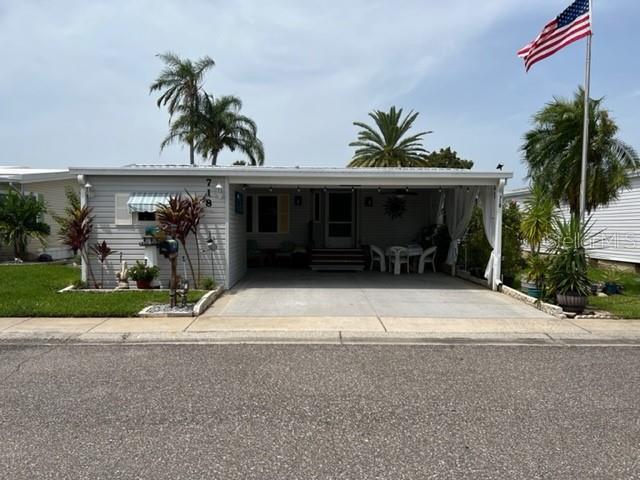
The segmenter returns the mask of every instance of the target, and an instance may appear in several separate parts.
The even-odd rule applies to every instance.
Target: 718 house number
[[[211,191],[211,187],[212,179],[207,177],[206,181],[207,189],[205,199],[205,203],[206,207],[212,207]]]

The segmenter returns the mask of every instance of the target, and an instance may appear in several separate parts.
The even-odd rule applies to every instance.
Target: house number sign
[[[211,192],[211,185],[212,179],[207,177],[206,182],[207,188],[205,198],[205,203],[206,207],[211,207],[212,205]]]

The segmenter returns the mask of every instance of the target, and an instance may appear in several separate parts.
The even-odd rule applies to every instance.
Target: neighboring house
[[[106,283],[114,286],[120,258],[129,264],[145,258],[160,266],[162,283],[166,286],[169,274],[168,261],[156,255],[154,247],[146,247],[142,244],[146,229],[155,225],[155,210],[171,195],[187,192],[206,197],[206,212],[200,226],[201,276],[215,277],[218,283],[229,289],[245,275],[247,268],[247,243],[273,255],[283,244],[311,251],[357,249],[372,244],[380,246],[405,245],[415,240],[422,228],[443,220],[443,213],[450,230],[462,230],[457,238],[462,236],[477,194],[491,210],[493,243],[500,259],[502,191],[511,173],[447,169],[347,168],[221,167],[199,166],[148,166],[140,165],[117,168],[71,168],[81,186],[81,201],[93,208],[95,216],[92,243],[105,240],[119,255],[112,256],[107,266]],[[392,220],[384,211],[389,198],[402,199],[405,206],[403,217]],[[489,283],[495,288],[501,279],[498,264]],[[190,238],[188,246],[191,257],[196,260],[195,242]],[[207,241],[215,249],[207,250]]]
[[[607,205],[599,207],[592,213],[592,231],[598,234],[589,246],[588,251],[591,258],[602,261],[618,263],[636,267],[640,265],[640,172],[631,175],[630,187],[619,192],[619,199]],[[514,201],[521,205],[529,195],[529,187],[505,192],[505,200]],[[567,207],[561,207],[558,212],[568,218],[569,212]]]
[[[53,218],[52,214],[62,214],[66,204],[65,187],[70,186],[79,193],[79,186],[75,175],[70,174],[67,169],[42,169],[23,167],[0,166],[0,195],[5,194],[11,188],[15,188],[23,193],[35,195],[44,200],[47,210],[43,220],[51,226],[51,232],[44,247],[39,241],[33,239],[29,242],[27,251],[30,257],[35,258],[42,253],[49,254],[54,260],[68,258],[72,255],[71,251],[61,243],[58,237],[58,226]],[[12,245],[0,245],[0,260],[12,260],[14,257]]]

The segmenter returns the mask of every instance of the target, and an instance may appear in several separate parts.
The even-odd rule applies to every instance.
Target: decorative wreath
[[[402,217],[406,210],[406,199],[396,196],[390,196],[386,201],[384,205],[385,213],[387,215],[393,220],[397,219]]]

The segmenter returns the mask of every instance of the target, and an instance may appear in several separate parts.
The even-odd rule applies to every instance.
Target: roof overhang
[[[58,180],[62,180],[74,178],[75,174],[70,173],[68,169],[35,169],[16,167],[0,167],[0,182],[7,182],[24,184],[47,181]]]
[[[121,168],[70,168],[70,172],[77,175],[95,176],[159,176],[159,177],[170,176],[228,177],[231,184],[283,186],[331,186],[348,187],[367,186],[410,187],[486,185],[495,185],[501,180],[506,180],[514,176],[511,172],[495,171],[491,172],[459,169],[421,168],[352,168],[242,167],[162,166],[133,166]]]

